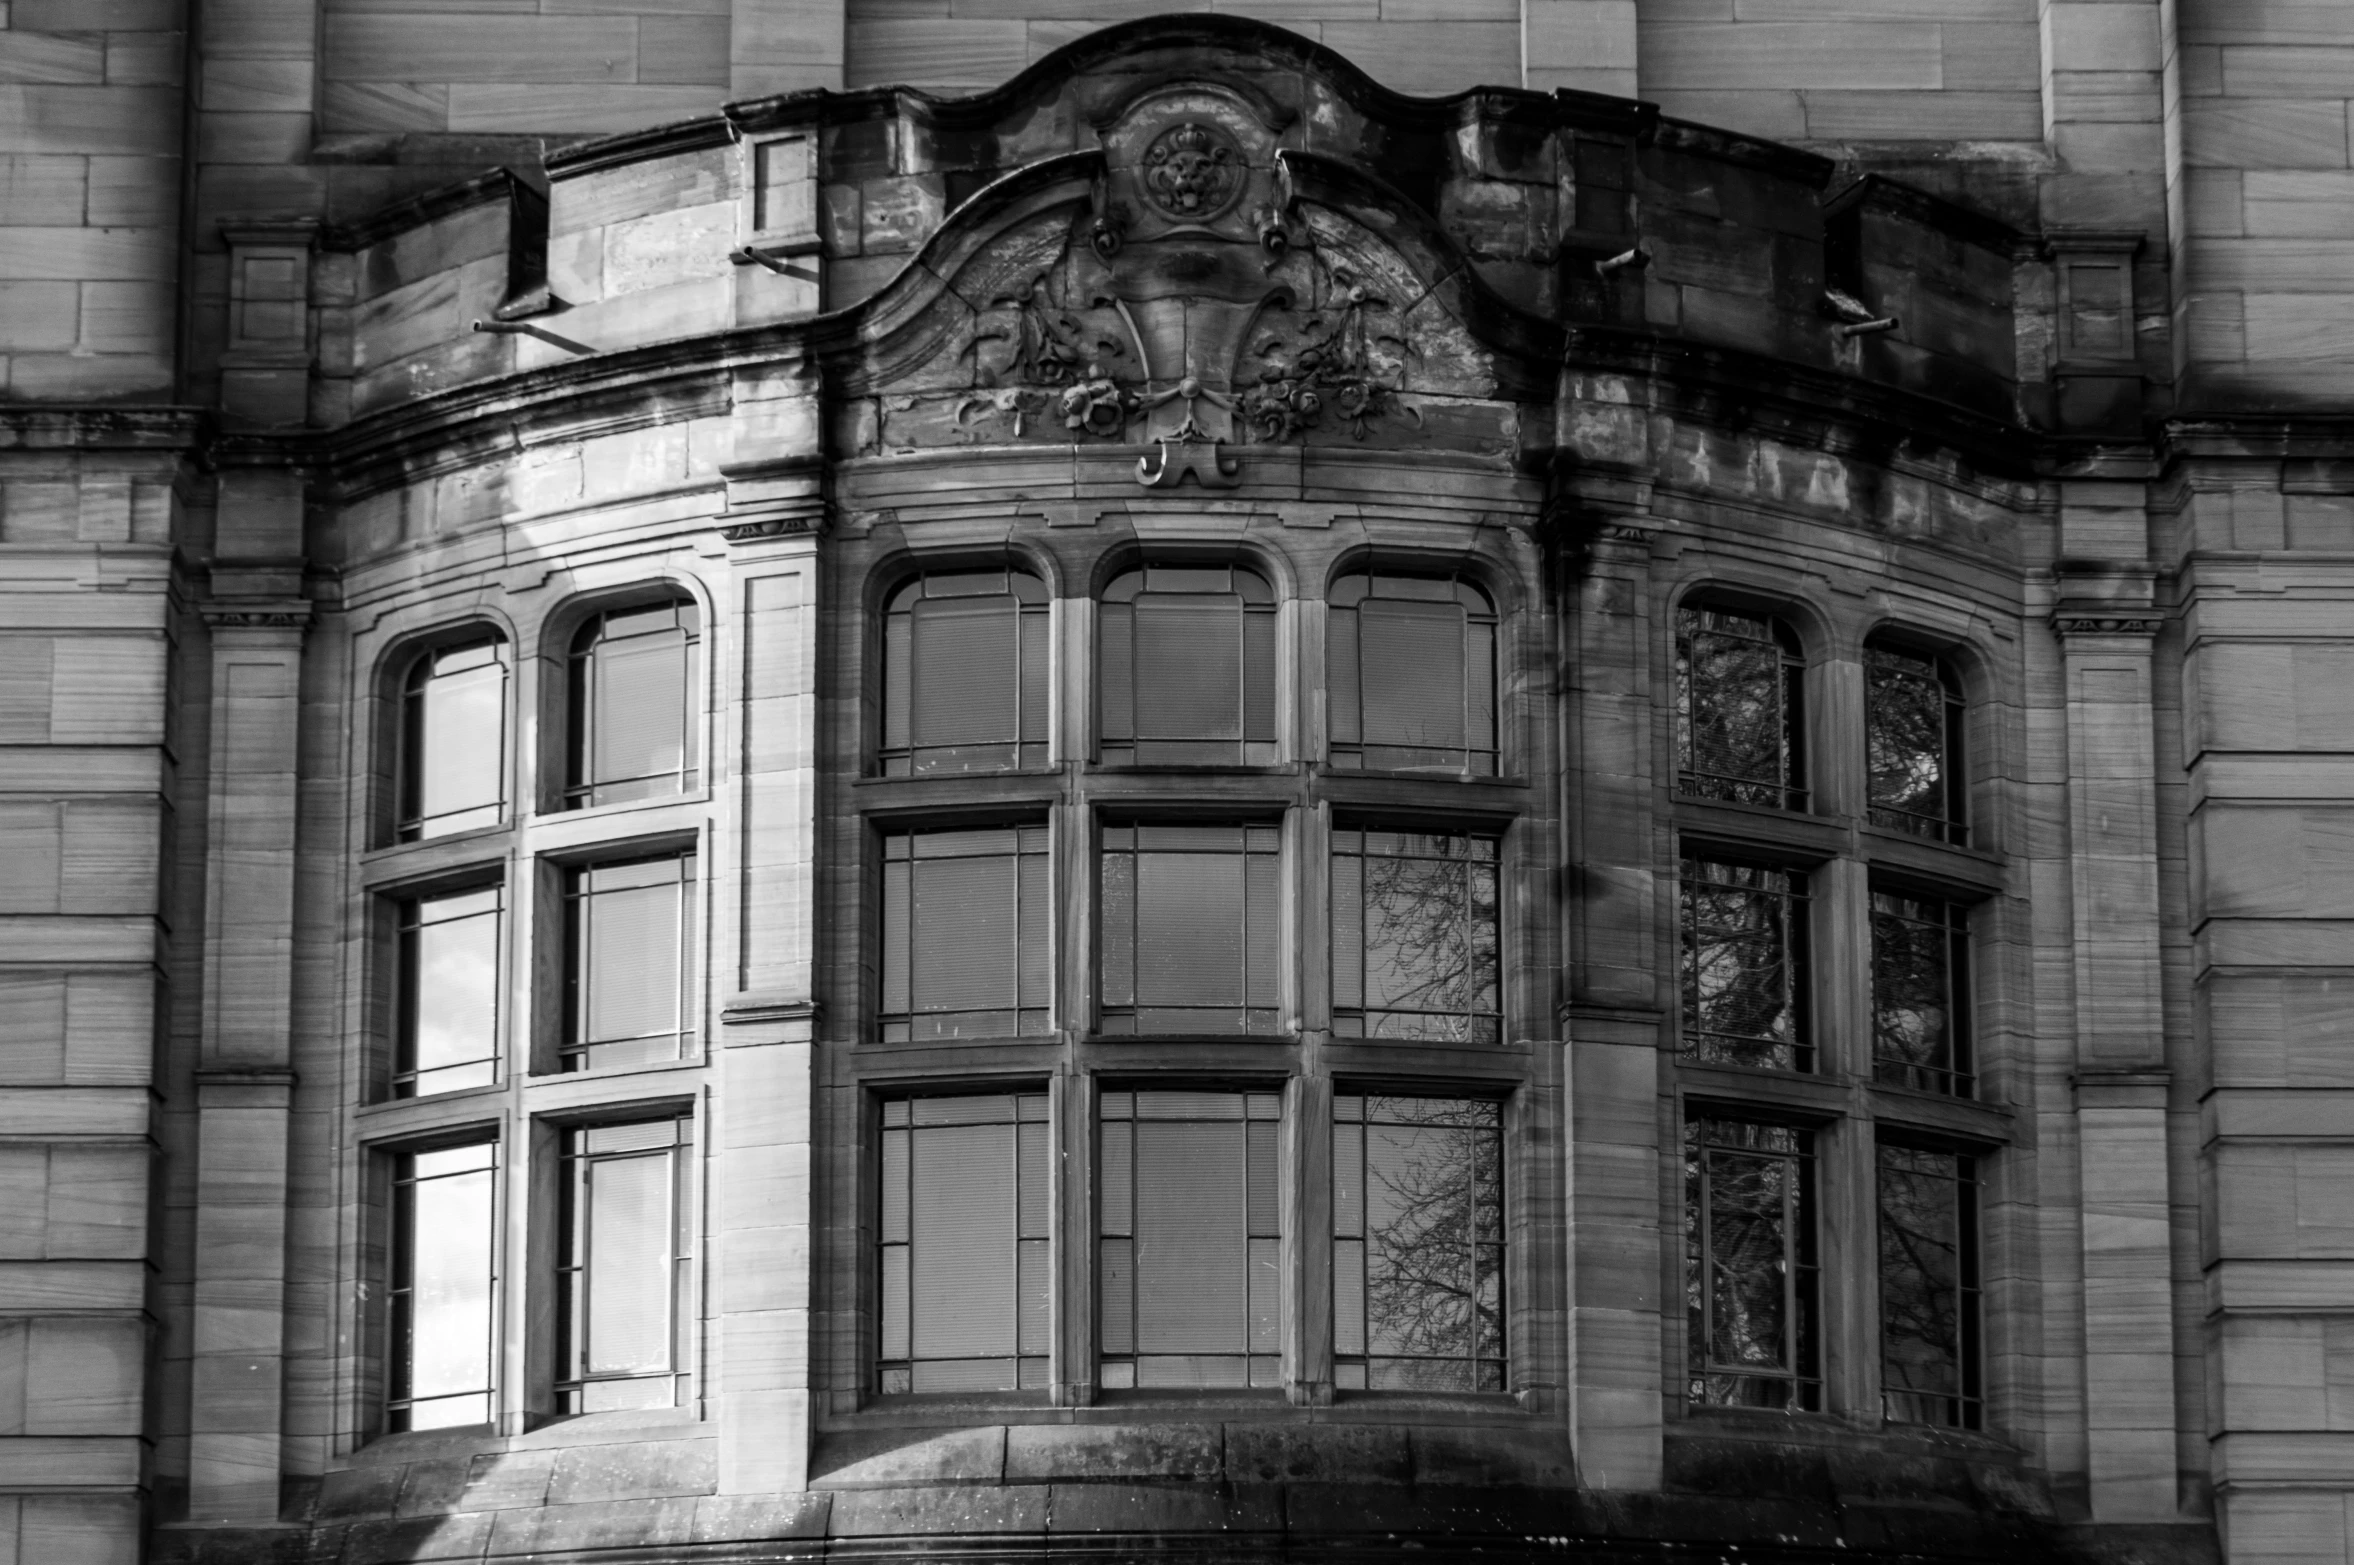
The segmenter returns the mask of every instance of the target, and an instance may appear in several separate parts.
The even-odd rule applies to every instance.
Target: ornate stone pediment
[[[1484,290],[1428,217],[1369,172],[1289,146],[1300,127],[1244,90],[1206,80],[1144,89],[1098,122],[1100,148],[1032,164],[972,197],[903,276],[870,303],[848,387],[874,399],[862,448],[877,452],[963,444],[1133,444],[1140,483],[1165,488],[1191,478],[1209,488],[1241,481],[1244,461],[1230,447],[1365,441],[1508,450],[1516,427],[1502,365],[1530,344],[1482,342],[1465,317],[1515,313]]]

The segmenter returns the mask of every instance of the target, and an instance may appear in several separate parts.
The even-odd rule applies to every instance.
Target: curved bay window
[[[504,639],[488,635],[424,652],[411,665],[403,683],[397,823],[399,841],[416,841],[499,823],[505,816],[507,649]]]
[[[1332,984],[1335,1034],[1349,1036],[1492,1044],[1499,1035],[1498,840],[1492,837],[1345,827],[1333,832],[1331,870]]]
[[[1042,767],[1048,759],[1050,600],[1045,584],[1025,571],[1002,569],[927,573],[895,590],[885,607],[882,656],[884,696],[880,764],[886,777]]]
[[[693,791],[700,786],[700,613],[691,601],[676,600],[609,611],[591,618],[574,637],[569,662],[570,753],[565,800],[568,807],[596,806]]]
[[[1870,820],[1875,825],[1958,845],[1968,844],[1967,786],[1961,762],[1965,706],[1958,680],[1943,659],[1876,641],[1865,648],[1867,761]]]
[[[1795,632],[1781,618],[1706,604],[1688,604],[1678,611],[1674,659],[1678,790],[1699,797],[1792,810],[1808,808],[1802,748],[1804,664]]]
[[[1331,763],[1334,767],[1494,776],[1498,769],[1496,613],[1486,594],[1468,581],[1360,572],[1338,579],[1329,597],[1327,647]]]
[[[1126,572],[1105,588],[1098,607],[1099,757],[1105,765],[1274,765],[1278,756],[1276,733],[1276,600],[1267,579],[1242,566],[1153,565]]]

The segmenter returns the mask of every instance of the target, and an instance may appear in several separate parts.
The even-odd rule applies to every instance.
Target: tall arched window
[[[1961,762],[1964,703],[1958,680],[1943,659],[1909,649],[1876,641],[1866,646],[1867,752],[1870,815],[1873,824],[1958,845],[1967,844],[1966,783]]]
[[[1690,604],[1678,611],[1675,653],[1678,790],[1700,797],[1800,811],[1807,807],[1802,738],[1804,662],[1795,632],[1780,618],[1707,604]]]
[[[1327,649],[1331,765],[1347,768],[1436,771],[1492,776],[1498,772],[1496,614],[1485,592],[1462,580],[1363,573],[1344,576],[1335,584],[1329,602]]]
[[[488,635],[426,651],[412,663],[403,684],[398,836],[402,841],[416,841],[498,823],[504,814],[507,660],[504,639]]]
[[[672,600],[614,610],[592,617],[573,638],[569,669],[571,750],[565,803],[575,809],[691,791],[700,786],[700,615],[692,601]]]
[[[884,701],[881,768],[887,777],[1045,766],[1048,756],[1050,599],[1045,584],[1025,571],[1002,569],[925,574],[897,589],[886,606],[883,649]]]
[[[1104,590],[1099,611],[1100,675],[1100,759],[1106,764],[1175,765],[1273,765],[1277,758],[1275,699],[1276,599],[1267,580],[1245,567],[1149,564],[1118,577]]]

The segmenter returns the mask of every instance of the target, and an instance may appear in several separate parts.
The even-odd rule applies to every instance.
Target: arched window
[[[1175,765],[1273,765],[1277,758],[1275,702],[1276,600],[1267,580],[1245,567],[1150,565],[1120,576],[1103,592],[1100,608],[1100,759],[1106,764]]]
[[[507,658],[504,640],[494,635],[430,649],[412,662],[403,684],[398,827],[399,840],[414,841],[499,823],[504,811]]]
[[[883,649],[884,709],[880,768],[887,777],[1045,766],[1048,756],[1050,600],[1045,584],[1025,571],[1002,569],[925,574],[897,589],[886,606]]]
[[[570,753],[565,804],[571,808],[617,803],[695,790],[700,784],[700,615],[692,601],[678,599],[612,610],[589,619],[573,639],[569,672]]]
[[[1340,578],[1330,596],[1327,641],[1332,766],[1345,768],[1439,771],[1492,777],[1498,771],[1496,614],[1485,592],[1463,580],[1361,573]]]
[[[1899,646],[1875,642],[1866,647],[1867,753],[1870,815],[1873,824],[1958,845],[1967,844],[1966,785],[1961,762],[1964,704],[1958,681],[1944,660]]]
[[[1678,789],[1700,797],[1802,811],[1808,805],[1802,748],[1804,663],[1794,630],[1778,617],[1695,603],[1678,611],[1675,654]]]

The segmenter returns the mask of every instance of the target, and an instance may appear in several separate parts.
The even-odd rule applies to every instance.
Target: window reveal
[[[1882,1389],[1885,1417],[1897,1421],[1976,1429],[1982,1418],[1975,1161],[1970,1156],[1883,1144],[1878,1153],[1878,1233]]]
[[[691,1400],[690,1213],[692,1122],[675,1118],[567,1128],[562,1134],[557,1276],[557,1410],[563,1413],[670,1407]]]
[[[1279,1026],[1279,829],[1271,825],[1136,824],[1103,827],[1100,872],[1102,1031],[1114,1034],[1269,1033]]]
[[[1693,1404],[1817,1411],[1822,1406],[1818,1337],[1818,1264],[1812,1134],[1787,1127],[1723,1119],[1693,1119],[1685,1128],[1685,1287],[1688,1333],[1687,1397]]]
[[[1105,1389],[1277,1386],[1281,1383],[1280,1095],[1272,1092],[1119,1090],[1104,1093],[1099,1127],[1101,1197],[1098,1266],[1099,1378]]]
[[[573,1070],[678,1059],[694,1049],[697,898],[695,853],[578,868],[566,872],[566,1023],[560,1053],[564,1069]]]
[[[1874,891],[1871,897],[1873,1037],[1875,1075],[1881,1081],[1933,1092],[1966,1095],[1972,1090],[1972,1066],[1969,1056],[1968,913],[1963,906],[1939,900]]]
[[[1333,833],[1331,885],[1334,1029],[1340,1035],[1478,1043],[1495,1043],[1499,1034],[1498,841],[1490,837],[1345,828]]]
[[[569,667],[570,757],[566,807],[595,806],[692,791],[699,787],[701,619],[694,603],[677,601],[619,610],[593,617],[574,638]]]
[[[1802,749],[1804,668],[1795,634],[1779,619],[1719,608],[1692,605],[1678,611],[1675,656],[1678,788],[1700,797],[1795,810],[1807,808]]]
[[[1045,1388],[1047,1384],[1051,1300],[1049,1174],[1051,1162],[1046,1096],[1033,1094],[899,1098],[883,1104],[879,1244],[881,1308],[878,1386],[884,1394]]]
[[[884,689],[881,769],[887,777],[1042,767],[1048,763],[1050,602],[1043,582],[1025,572],[1003,570],[926,574],[894,593],[884,616],[882,656]]]
[[[1276,602],[1265,579],[1240,567],[1149,566],[1114,579],[1099,602],[1099,757],[1106,765],[1274,765],[1277,759],[1275,704]]]
[[[883,840],[883,962],[880,1034],[885,1043],[1042,1034],[1049,1030],[1052,918],[1047,829],[1043,824],[976,829],[888,833]]]
[[[1327,641],[1332,763],[1335,767],[1435,771],[1491,776],[1497,773],[1496,615],[1486,595],[1466,581],[1360,574],[1340,578],[1329,599]]]
[[[1807,1012],[1808,962],[1806,877],[1798,872],[1686,856],[1681,862],[1682,1006],[1685,1051],[1709,1062],[1811,1072],[1814,1059]]]
[[[1967,844],[1966,785],[1960,763],[1965,710],[1959,686],[1941,660],[1889,646],[1871,645],[1865,650],[1867,754],[1870,817],[1873,824],[1958,845]]]
[[[397,967],[398,997],[393,1085],[395,1096],[409,1097],[489,1085],[496,1079],[499,1044],[499,950],[503,888],[491,886],[404,901],[400,904]]]
[[[1343,1094],[1334,1098],[1332,1176],[1335,1385],[1340,1389],[1499,1392],[1506,1388],[1501,1106],[1493,1101]]]
[[[404,685],[398,823],[398,839],[412,842],[499,823],[504,814],[507,659],[504,641],[490,637],[426,652],[412,664]]]
[[[495,1240],[496,1144],[483,1142],[394,1156],[388,1301],[389,1333],[387,1428],[393,1432],[481,1424],[491,1421],[496,1358],[497,1275]]]

